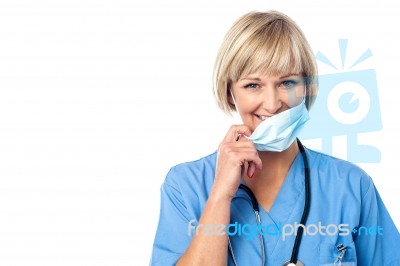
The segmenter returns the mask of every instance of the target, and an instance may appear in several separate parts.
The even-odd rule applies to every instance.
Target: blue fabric
[[[348,162],[310,150],[306,149],[310,167],[311,202],[309,216],[306,225],[310,227],[302,238],[298,258],[306,265],[332,265],[339,254],[335,247],[341,243],[347,248],[342,265],[376,265],[389,266],[400,265],[400,235],[389,215],[370,177],[358,167]],[[154,243],[150,265],[174,265],[190,244],[192,236],[189,235],[188,222],[194,219],[193,225],[197,224],[208,197],[213,182],[217,154],[214,153],[199,160],[178,165],[170,170],[161,188],[161,204],[160,217]],[[260,213],[262,225],[266,227],[264,238],[266,265],[281,265],[291,257],[295,234],[282,238],[282,226],[289,224],[293,226],[300,221],[304,206],[304,169],[300,152],[292,164],[284,183],[269,212],[261,208]],[[230,237],[237,262],[241,265],[261,265],[260,244],[258,234],[252,238],[236,235]],[[232,202],[231,215],[231,224],[256,224],[249,197],[240,189]],[[329,227],[329,234],[322,235],[314,230],[318,224]],[[348,226],[341,227],[355,232],[342,233],[346,231],[335,231],[340,223]],[[229,265],[234,265],[228,254]]]

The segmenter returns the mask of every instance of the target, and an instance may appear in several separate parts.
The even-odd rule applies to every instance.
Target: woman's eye
[[[290,89],[296,86],[297,84],[297,82],[293,80],[285,80],[287,81],[283,81],[281,85],[288,89]]]
[[[254,83],[252,83],[245,85],[245,88],[250,89],[257,89],[258,88],[258,84]]]

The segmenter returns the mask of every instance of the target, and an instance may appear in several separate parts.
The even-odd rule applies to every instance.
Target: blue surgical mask
[[[262,151],[269,151],[280,152],[286,150],[293,142],[297,137],[299,133],[309,119],[309,114],[305,104],[305,97],[302,102],[296,106],[270,117],[260,123],[248,139],[252,140],[255,145],[257,150]],[[237,109],[236,102],[235,104]]]

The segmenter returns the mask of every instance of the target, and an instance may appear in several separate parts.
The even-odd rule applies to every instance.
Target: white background
[[[377,75],[383,126],[382,131],[363,135],[364,141],[379,148],[382,154],[381,163],[360,165],[371,175],[396,225],[400,227],[398,182],[399,174],[398,138],[399,130],[399,32],[400,18],[393,2],[383,1],[209,1],[140,1],[107,0],[20,1],[0,1],[0,265],[148,265],[158,219],[160,186],[170,167],[181,162],[197,159],[214,151],[233,120],[217,109],[212,94],[211,79],[214,60],[224,34],[237,18],[248,11],[276,9],[288,14],[301,26],[315,51],[320,50],[333,60],[339,60],[337,39],[349,39],[349,53],[356,57],[369,47],[375,55],[359,67],[374,68]]]

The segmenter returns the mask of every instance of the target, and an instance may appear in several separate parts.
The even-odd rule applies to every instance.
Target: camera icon
[[[301,132],[300,137],[305,140],[310,139],[321,139],[322,143],[321,152],[332,155],[333,137],[338,136],[346,136],[347,140],[347,160],[357,163],[376,163],[381,161],[381,155],[378,148],[368,145],[362,145],[358,144],[358,133],[374,132],[382,129],[382,124],[377,83],[376,72],[370,68],[366,70],[353,71],[322,75],[319,76],[319,93],[314,105],[310,111],[310,120]],[[343,40],[339,40],[340,44]]]

